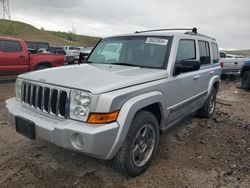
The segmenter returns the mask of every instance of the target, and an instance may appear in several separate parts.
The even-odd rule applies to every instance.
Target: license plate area
[[[21,117],[17,116],[16,118],[15,116],[16,132],[17,132],[30,139],[36,139],[35,128],[35,126],[34,122],[31,121]]]

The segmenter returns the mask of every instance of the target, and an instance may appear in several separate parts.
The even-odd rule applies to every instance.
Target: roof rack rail
[[[178,31],[184,31],[182,30],[186,31],[189,30],[193,32],[191,33],[197,34],[197,28],[195,27],[193,28],[182,28],[168,29],[158,29],[152,30],[138,31],[134,32],[137,33],[143,33],[150,32],[154,32],[157,31],[155,32],[162,31],[175,31],[173,30]]]
[[[185,34],[192,35],[200,36],[203,37],[208,38],[212,40],[216,41],[216,39],[206,35],[198,33],[189,32],[185,32]]]

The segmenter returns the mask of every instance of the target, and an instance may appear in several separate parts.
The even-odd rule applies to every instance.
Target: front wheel
[[[198,116],[204,118],[209,118],[207,119],[211,118],[215,110],[216,104],[216,99],[217,91],[215,87],[213,87],[211,92],[209,96],[205,102],[203,106],[198,112]]]
[[[247,71],[243,73],[241,80],[241,85],[243,89],[245,89],[250,90],[250,71]]]
[[[152,160],[153,155],[157,148],[159,140],[159,124],[157,120],[153,114],[147,111],[139,111],[133,120],[126,138],[115,158],[113,159],[117,168],[123,173],[127,176],[131,176],[133,177],[142,174],[149,167]]]

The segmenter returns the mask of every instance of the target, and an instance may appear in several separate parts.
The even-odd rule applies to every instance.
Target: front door
[[[4,76],[9,75],[17,75],[24,72],[27,72],[29,68],[29,60],[28,53],[22,49],[22,48],[21,44],[17,41],[7,40],[0,40],[0,75]]]

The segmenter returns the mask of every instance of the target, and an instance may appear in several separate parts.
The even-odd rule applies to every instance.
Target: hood
[[[115,65],[93,64],[83,64],[81,65],[76,65],[53,68],[37,71],[32,72],[20,75],[19,78],[27,79],[29,80],[46,83],[69,88],[72,88],[89,91],[93,94],[98,94],[130,86],[144,83],[165,78],[167,77],[167,70],[154,69],[126,66]]]

